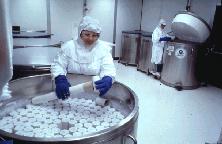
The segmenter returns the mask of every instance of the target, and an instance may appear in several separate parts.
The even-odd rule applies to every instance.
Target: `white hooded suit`
[[[158,25],[155,29],[152,34],[152,44],[153,44],[152,48],[152,52],[151,63],[158,64],[162,64],[162,60],[163,52],[164,44],[167,42],[163,41],[159,41],[160,39],[161,38],[167,36],[167,34],[163,31],[165,30],[161,29],[161,24],[166,25],[166,22],[162,19],[161,19]]]
[[[114,79],[116,74],[116,70],[114,65],[112,56],[110,52],[111,52],[111,47],[109,46],[105,43],[99,40],[98,40],[91,45],[87,47],[84,44],[80,37],[81,31],[84,30],[91,31],[96,33],[100,33],[101,29],[100,25],[98,21],[90,17],[86,16],[87,17],[84,17],[79,26],[79,35],[77,40],[71,40],[67,42],[62,45],[61,50],[57,56],[54,60],[53,64],[51,65],[51,69],[52,77],[54,78],[58,76],[59,75],[65,75],[68,73],[73,73],[89,75],[99,75],[101,79],[104,76],[110,76]]]

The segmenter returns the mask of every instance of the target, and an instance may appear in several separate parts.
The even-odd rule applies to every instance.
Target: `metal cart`
[[[122,31],[121,47],[122,49],[119,62],[124,64],[126,65],[130,64],[128,65],[137,65],[138,61],[138,57],[140,46],[140,37],[141,31],[140,31],[134,30],[136,31]]]
[[[141,37],[141,47],[138,60],[137,70],[144,72],[148,74],[149,74],[149,69],[151,66],[151,62],[152,46],[152,33],[150,32],[142,32]]]

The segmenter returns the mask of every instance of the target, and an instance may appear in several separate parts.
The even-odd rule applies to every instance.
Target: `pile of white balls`
[[[77,137],[96,132],[106,129],[115,125],[125,118],[121,113],[114,108],[110,106],[101,107],[96,105],[95,101],[87,99],[79,98],[71,98],[65,101],[52,101],[45,104],[39,105],[35,105],[29,104],[24,108],[20,108],[12,112],[8,115],[4,117],[0,120],[0,129],[7,132],[12,133],[23,136],[32,137],[42,138],[67,137]]]

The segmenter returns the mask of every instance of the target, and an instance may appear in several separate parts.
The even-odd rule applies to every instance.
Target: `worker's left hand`
[[[111,88],[112,84],[112,78],[109,76],[104,76],[102,79],[95,82],[96,88],[98,91],[99,89],[100,95],[101,96],[105,95],[107,91]]]
[[[8,140],[6,141],[0,141],[0,144],[13,144],[13,140]]]
[[[159,41],[170,41],[171,39],[171,37],[162,37],[162,39],[161,37]]]

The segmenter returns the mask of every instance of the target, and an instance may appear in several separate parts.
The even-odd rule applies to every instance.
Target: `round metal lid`
[[[206,21],[205,22],[202,18],[191,12],[186,11],[182,11],[178,13],[173,20],[171,28],[175,35],[177,37],[182,40],[194,42],[201,43],[205,41],[208,37],[210,33],[211,30],[209,26]]]

